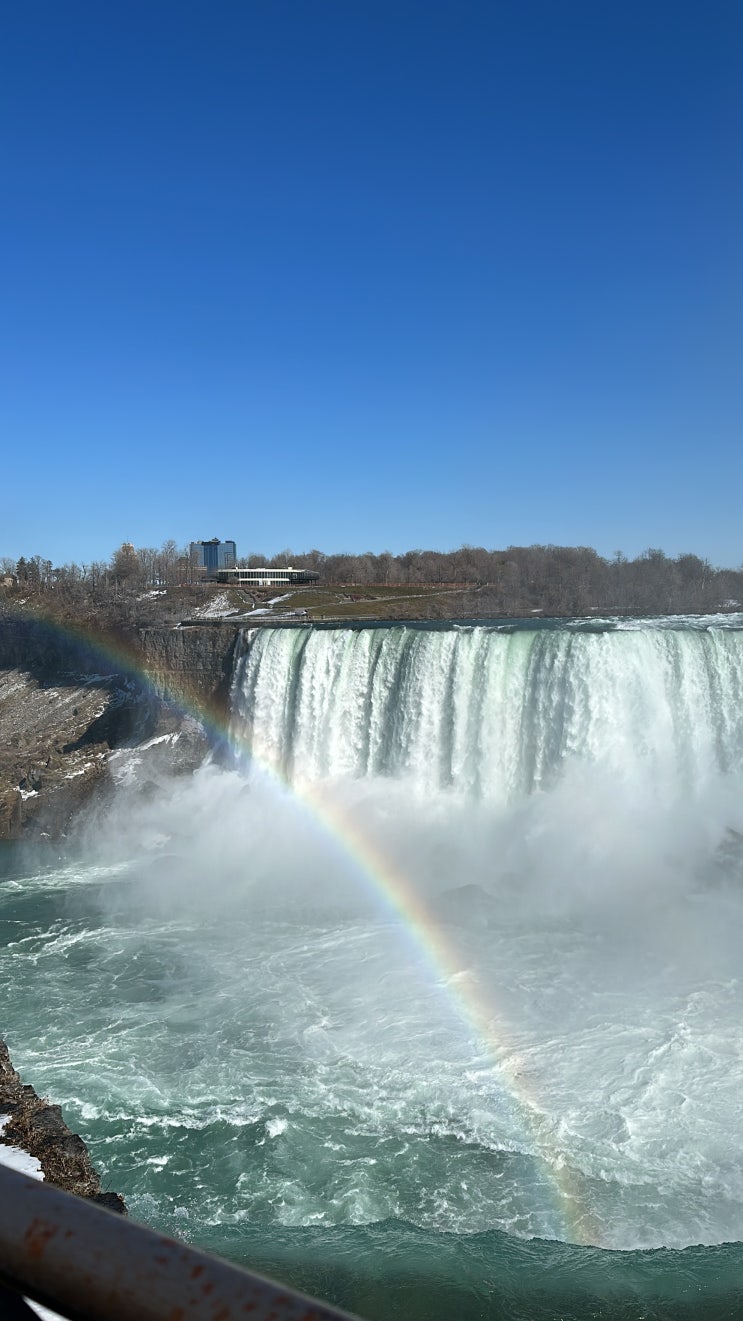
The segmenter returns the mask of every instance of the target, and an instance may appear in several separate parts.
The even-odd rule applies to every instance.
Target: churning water
[[[246,638],[234,672],[230,766],[209,764],[187,780],[123,784],[113,809],[88,832],[83,860],[11,870],[0,889],[5,931],[0,963],[10,1052],[28,1080],[57,1100],[135,1216],[373,1317],[725,1317],[743,1310],[743,634],[740,619],[528,627],[472,626],[261,630]]]

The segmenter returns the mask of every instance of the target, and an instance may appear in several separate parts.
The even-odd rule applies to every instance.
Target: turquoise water
[[[6,1039],[23,1076],[61,1105],[111,1187],[123,1193],[135,1217],[371,1317],[733,1317],[743,1305],[743,1044],[740,725],[735,704],[743,673],[742,635],[695,629],[550,636],[546,643],[479,630],[265,633],[244,655],[235,680],[235,743],[245,732],[294,784],[309,783],[372,840],[427,916],[424,940],[293,790],[247,763],[153,784],[153,772],[134,754],[123,764],[117,801],[64,856],[7,850],[0,894],[0,970]],[[470,1012],[463,988],[473,985],[489,1016],[487,1033]]]

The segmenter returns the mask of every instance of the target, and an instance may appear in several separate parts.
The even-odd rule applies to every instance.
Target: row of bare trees
[[[619,552],[607,560],[591,548],[538,545],[492,550],[466,545],[454,551],[411,550],[404,553],[325,554],[315,549],[300,555],[288,549],[269,559],[256,553],[238,561],[247,567],[292,565],[317,571],[321,584],[365,587],[407,585],[425,588],[450,585],[460,587],[464,597],[459,605],[451,598],[452,613],[522,614],[537,611],[558,615],[587,614],[598,612],[679,613],[734,609],[743,603],[743,569],[720,569],[690,552],[673,558],[654,548],[631,560]],[[0,557],[0,577],[12,595],[52,594],[55,600],[83,613],[101,607],[129,616],[143,613],[142,601],[153,598],[145,613],[156,613],[163,589],[204,590],[202,576],[191,561],[188,550],[167,539],[160,548],[122,544],[108,561],[53,566],[52,562],[38,555],[16,561]]]
[[[25,602],[53,615],[84,621],[93,619],[103,628],[127,627],[134,624],[164,622],[182,613],[179,589],[184,588],[186,593],[199,590],[187,587],[194,576],[187,550],[178,547],[174,540],[166,540],[160,548],[148,547],[135,548],[131,543],[123,543],[108,560],[65,564],[57,567],[39,555],[12,560],[8,557],[0,557],[0,611]]]
[[[610,559],[601,557],[593,548],[540,545],[493,550],[466,545],[452,552],[413,550],[400,554],[326,555],[316,549],[302,555],[286,550],[270,563],[291,564],[318,572],[323,583],[365,586],[405,584],[426,586],[450,584],[473,587],[494,612],[504,614],[541,610],[560,615],[607,611],[650,613],[702,612],[743,606],[743,567],[736,570],[714,568],[708,561],[688,552],[672,558],[659,549],[650,549],[632,560],[618,552]],[[243,562],[250,568],[270,562],[253,554]]]
[[[160,548],[150,547],[135,548],[131,543],[123,543],[107,561],[92,561],[88,563],[69,563],[56,567],[49,560],[37,555],[28,558],[21,556],[17,561],[7,557],[0,557],[0,577],[13,579],[18,586],[28,592],[40,592],[55,589],[68,590],[95,591],[125,585],[143,587],[167,586],[189,581],[192,575],[188,548],[179,548],[173,539],[164,542]]]

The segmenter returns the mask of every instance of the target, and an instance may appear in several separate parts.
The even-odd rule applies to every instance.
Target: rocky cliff
[[[173,770],[189,771],[201,762],[210,744],[209,729],[227,716],[231,667],[237,633],[235,626],[148,628],[114,641],[62,635],[40,620],[0,620],[0,840],[16,838],[30,831],[55,837],[65,833],[76,813],[94,792],[103,792],[112,784],[112,755],[122,749],[169,742]]]
[[[100,1177],[92,1164],[84,1141],[69,1129],[63,1118],[61,1108],[40,1098],[33,1087],[24,1084],[12,1064],[5,1042],[0,1038],[0,1108],[5,1120],[0,1137],[0,1145],[18,1149],[38,1160],[45,1181],[72,1193],[96,1201],[111,1210],[127,1214],[123,1199],[116,1193],[102,1191]]]
[[[138,645],[144,670],[158,693],[169,698],[178,697],[188,706],[195,706],[203,712],[209,712],[221,719],[227,714],[234,650],[239,631],[235,624],[218,623],[162,628],[151,627],[138,631]]]

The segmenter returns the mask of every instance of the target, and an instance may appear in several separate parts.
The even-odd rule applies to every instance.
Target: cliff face
[[[228,708],[229,689],[235,646],[239,631],[234,624],[187,625],[176,628],[147,628],[139,631],[139,641],[144,669],[158,692],[165,696],[178,696],[185,704],[205,707],[214,714],[226,716]]]
[[[91,643],[56,634],[35,620],[0,621],[0,840],[17,838],[31,829],[54,837],[65,833],[78,810],[93,794],[111,785],[111,753],[126,748],[171,739],[173,770],[189,771],[201,762],[208,748],[208,733],[198,722],[199,715],[219,720],[227,716],[232,661],[237,634],[236,627],[147,628],[125,642],[129,663],[112,665],[110,648],[101,650]]]
[[[86,680],[85,676],[60,676],[59,681],[37,677],[21,669],[0,669],[0,839],[17,838],[29,824],[38,821],[39,828],[52,835],[63,834],[75,812],[97,784],[107,780],[107,757],[112,749],[146,725],[146,713],[114,676],[105,680]]]

